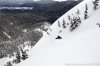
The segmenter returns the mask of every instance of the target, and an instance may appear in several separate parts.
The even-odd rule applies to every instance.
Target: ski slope
[[[97,22],[100,23],[100,2],[97,10],[93,10],[93,5],[92,1],[94,0],[84,0],[84,1],[70,10],[66,13],[57,20],[54,23],[50,28],[52,30],[48,30],[49,36],[45,31],[43,36],[40,40],[33,48],[29,53],[29,58],[26,60],[22,62],[17,65],[13,65],[16,66],[100,66],[100,35],[100,28],[96,24]],[[58,26],[58,20],[59,20],[62,25],[63,20],[64,18],[66,22],[69,22],[67,16],[69,15],[73,17],[74,16],[75,16],[75,12],[76,12],[78,8],[80,11],[80,15],[82,22],[78,28],[71,32],[69,31],[69,27],[68,25],[66,29],[60,28]],[[84,14],[85,8],[85,4],[89,5],[88,6],[88,15],[89,15],[88,19],[84,20]],[[63,39],[55,39],[59,34],[62,38]],[[59,31],[62,31],[60,34]],[[72,15],[73,12],[74,15]]]

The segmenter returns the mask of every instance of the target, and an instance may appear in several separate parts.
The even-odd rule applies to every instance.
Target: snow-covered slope
[[[93,5],[92,1],[94,0],[86,0],[84,1],[70,10],[70,11],[66,13],[57,20],[51,27],[48,31],[49,34],[48,34],[45,32],[42,38],[33,48],[29,53],[29,55],[30,57],[26,60],[15,66],[100,66],[100,40],[100,28],[96,24],[97,22],[100,23],[100,2],[97,10],[93,10]],[[66,16],[70,15],[71,17],[76,16],[75,12],[76,12],[78,8],[80,11],[80,15],[82,22],[73,32],[69,31],[69,24],[66,29],[61,28],[60,29],[58,25],[58,21],[59,19],[60,24],[64,23],[63,22],[63,19],[65,19],[65,21],[69,23],[68,17]],[[89,5],[88,6],[88,15],[89,15],[88,19],[84,20],[84,14],[85,8],[85,4]],[[62,39],[55,39],[58,35],[62,37]],[[61,33],[58,32],[61,31]],[[72,14],[73,12],[73,16]]]

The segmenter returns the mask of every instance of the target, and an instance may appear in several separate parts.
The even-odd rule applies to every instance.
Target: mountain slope
[[[99,43],[100,35],[100,29],[96,23],[100,21],[100,2],[97,10],[93,10],[93,5],[92,1],[94,0],[86,0],[84,1],[75,7],[70,10],[70,11],[66,13],[53,24],[50,29],[53,31],[48,30],[49,35],[46,33],[44,33],[44,35],[41,40],[37,43],[29,53],[30,57],[30,58],[15,66],[81,66],[83,64],[83,66],[100,66],[99,63],[100,65],[100,41]],[[80,11],[80,15],[79,15],[82,21],[82,22],[74,31],[70,31],[69,29],[70,25],[68,25],[66,29],[63,29],[61,26],[60,29],[58,25],[58,21],[59,19],[61,25],[63,23],[63,19],[65,19],[65,21],[69,23],[68,16],[69,14],[71,17],[76,16],[75,13],[77,10],[78,8]],[[88,15],[89,15],[88,19],[84,20],[84,14],[85,8],[85,4],[89,5],[88,6]],[[62,39],[55,39],[58,35],[62,37]],[[73,13],[74,15],[71,14]],[[60,30],[60,34],[59,32]],[[81,65],[79,65],[80,63]]]

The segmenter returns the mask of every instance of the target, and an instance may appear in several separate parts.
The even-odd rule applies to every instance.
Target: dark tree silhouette
[[[66,28],[66,23],[64,19],[63,20],[63,28]]]
[[[71,20],[71,18],[68,14],[68,20]]]
[[[72,31],[78,27],[81,22],[81,21],[80,17],[74,17],[70,22],[70,31]]]
[[[61,25],[59,21],[58,22],[58,26],[61,27]]]
[[[85,8],[84,19],[87,19],[88,17],[88,8],[87,4],[85,4]]]
[[[92,1],[93,5],[94,5],[93,9],[96,10],[99,2],[99,0],[94,0],[96,1]]]
[[[16,57],[17,63],[20,63],[21,61],[21,59],[20,52],[17,52]]]
[[[22,55],[22,60],[24,60],[28,58],[28,56],[26,52],[22,50],[21,49]]]

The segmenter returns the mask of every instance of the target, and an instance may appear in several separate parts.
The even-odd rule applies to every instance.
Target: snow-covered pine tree
[[[72,20],[70,22],[70,31],[72,31],[78,27],[81,22],[81,21],[80,17],[78,17],[74,16]]]
[[[88,17],[88,8],[87,4],[85,4],[85,8],[84,19],[87,19]]]
[[[94,0],[96,1],[92,1],[93,5],[94,5],[93,9],[96,10],[99,2],[99,0]]]
[[[21,59],[20,52],[17,52],[16,57],[17,64],[18,63],[22,62],[21,61]]]
[[[22,55],[22,60],[24,60],[28,58],[28,56],[26,52],[22,50],[21,49]]]
[[[60,29],[61,25],[60,22],[58,20],[58,26]]]
[[[70,24],[74,23],[73,22],[73,19],[71,17]]]
[[[66,27],[66,23],[64,19],[63,20],[63,26],[64,30]]]
[[[77,20],[78,23],[81,23],[82,22],[80,17],[78,17]]]
[[[68,19],[70,22],[71,18],[68,14]]]
[[[75,30],[75,25],[76,21],[74,17],[70,22],[70,30],[71,32],[74,28]]]

